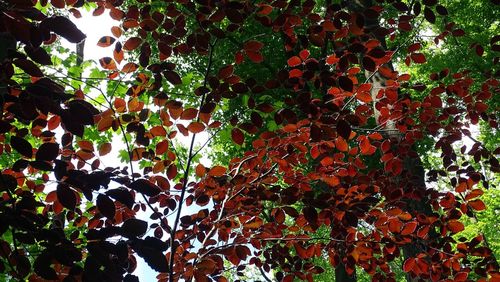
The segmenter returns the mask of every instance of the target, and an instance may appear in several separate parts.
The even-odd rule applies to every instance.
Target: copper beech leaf
[[[338,135],[342,137],[346,140],[350,140],[349,139],[351,132],[351,128],[350,124],[346,121],[342,119],[341,119],[337,121],[337,123],[336,127]]]
[[[237,144],[241,146],[244,142],[244,136],[243,132],[239,129],[237,128],[233,128],[231,131],[231,136],[233,141]]]
[[[10,143],[11,146],[18,152],[22,155],[28,158],[31,158],[33,154],[33,149],[30,143],[23,138],[15,136],[11,136]]]
[[[161,193],[161,189],[150,181],[145,179],[138,179],[128,185],[128,187],[138,192],[147,196],[153,197]]]
[[[97,207],[98,208],[100,213],[109,219],[114,219],[116,211],[115,205],[113,201],[107,196],[103,194],[99,194],[97,197],[96,203]]]
[[[97,43],[97,46],[102,47],[107,47],[112,45],[116,40],[116,39],[110,36],[104,36],[100,38]]]
[[[225,167],[219,166],[215,166],[209,170],[208,174],[213,177],[218,177],[223,176],[226,172],[227,169]]]

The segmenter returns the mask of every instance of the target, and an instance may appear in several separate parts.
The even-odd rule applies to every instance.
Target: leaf
[[[231,76],[233,73],[234,69],[233,65],[228,65],[226,66],[221,68],[218,73],[217,77],[222,80],[227,78]]]
[[[102,47],[107,47],[112,45],[116,40],[116,39],[110,36],[104,36],[100,38],[97,43],[97,46]]]
[[[127,51],[131,51],[136,49],[142,42],[142,39],[138,37],[130,37],[123,45],[123,50]]]
[[[135,203],[135,202],[134,198],[129,190],[122,188],[119,188],[115,189],[111,189],[107,191],[106,190],[106,195],[120,202],[126,206],[130,209],[132,209]]]
[[[22,138],[15,136],[11,136],[10,143],[11,146],[18,152],[22,155],[28,158],[32,158],[33,153],[33,149],[30,143],[23,138]]]
[[[77,203],[77,199],[75,193],[67,184],[61,183],[57,186],[56,194],[57,192],[57,198],[61,205],[70,210],[75,210],[76,205]]]
[[[52,161],[58,157],[59,153],[59,144],[55,143],[45,143],[41,145],[36,153],[36,160],[47,161]]]
[[[192,133],[196,134],[201,132],[205,129],[205,125],[199,122],[192,122],[188,125],[187,129]]]
[[[264,58],[260,52],[246,51],[246,53],[248,57],[252,62],[257,63],[261,63],[264,59]]]
[[[128,63],[127,63],[122,67],[121,71],[125,73],[130,73],[136,71],[138,69],[139,65],[131,62]]]
[[[351,79],[346,76],[340,76],[338,80],[339,87],[344,90],[350,92],[354,91],[353,90],[353,83]]]
[[[215,166],[209,170],[208,175],[214,177],[219,177],[223,176],[226,172],[226,168],[221,166]]]
[[[109,219],[113,220],[115,216],[116,210],[114,202],[107,196],[103,194],[99,194],[97,197],[96,204],[97,208],[98,208],[100,213]]]
[[[318,218],[318,214],[315,208],[310,206],[305,206],[302,211],[306,220],[312,225],[316,225],[317,223]]]
[[[76,26],[72,21],[65,17],[61,16],[54,16],[44,19],[40,24],[40,28],[45,28],[63,37],[67,40],[72,43],[78,43],[84,40],[86,37]]]
[[[346,121],[342,119],[339,119],[336,126],[337,132],[337,134],[344,138],[345,140],[349,140],[349,138],[351,134],[351,128],[350,124]]]
[[[121,37],[121,36],[123,32],[121,28],[117,26],[112,26],[111,29],[111,33],[117,38]]]
[[[246,42],[245,42],[243,46],[244,50],[247,52],[249,51],[254,52],[258,52],[262,49],[264,45],[262,42],[254,40],[250,40]]]
[[[111,143],[107,142],[108,143],[104,143],[99,146],[99,156],[104,156],[111,152],[112,148],[112,147]]]
[[[99,62],[102,68],[109,70],[116,70],[117,68],[117,66],[114,60],[110,57],[104,57],[100,59],[99,58]]]
[[[372,97],[369,92],[357,92],[356,94],[356,98],[362,102],[367,103],[371,103],[373,101],[372,98]]]
[[[457,233],[464,230],[465,229],[464,224],[456,220],[450,220],[447,224],[448,229],[453,233]]]
[[[434,13],[429,7],[425,7],[424,10],[424,16],[426,20],[430,23],[434,24],[436,21],[436,17]]]
[[[413,62],[418,63],[416,64],[421,64],[426,62],[426,58],[424,54],[420,53],[412,53],[410,56]]]
[[[147,196],[152,197],[156,196],[161,193],[161,189],[150,181],[145,179],[138,179],[128,185],[128,187],[138,192]]]
[[[182,84],[182,80],[180,76],[176,72],[172,71],[164,71],[163,74],[166,79],[171,83],[174,85],[178,85]]]
[[[23,58],[19,59],[15,59],[13,62],[14,66],[15,65],[31,76],[36,77],[43,77],[44,75],[40,68],[31,61],[27,59],[21,59]]]
[[[403,266],[403,270],[406,272],[408,272],[412,271],[416,264],[415,258],[409,258],[404,262]]]
[[[347,152],[349,148],[348,149],[348,144],[343,137],[340,136],[335,139],[335,146],[339,151],[343,152]]]
[[[418,224],[416,221],[414,221],[406,223],[401,231],[400,235],[409,235],[413,233],[415,231]]]
[[[208,274],[212,274],[215,270],[216,268],[216,264],[213,260],[209,259],[204,259],[197,263],[196,265],[196,269],[202,273],[208,275]]]
[[[147,222],[145,221],[134,218],[131,218],[126,220],[123,224],[121,228],[121,233],[125,236],[129,238],[139,237],[145,234],[147,230],[148,226]]]
[[[243,132],[239,129],[237,128],[233,128],[231,131],[231,136],[233,141],[237,144],[241,146],[244,142],[244,136]]]
[[[294,57],[289,58],[287,61],[288,66],[293,67],[297,66],[301,64],[302,64],[302,60],[297,56],[292,56]]]
[[[469,200],[468,204],[470,207],[477,211],[481,211],[486,209],[486,206],[482,200],[478,199],[470,201]]]

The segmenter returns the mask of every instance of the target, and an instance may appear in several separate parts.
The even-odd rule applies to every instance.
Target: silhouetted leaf
[[[123,224],[121,228],[121,231],[123,235],[130,238],[139,237],[146,233],[148,226],[147,222],[145,221],[133,218],[131,218],[126,220]]]
[[[41,145],[36,153],[36,160],[48,161],[52,161],[58,157],[59,153],[59,144],[55,143],[45,143]]]
[[[33,154],[33,149],[30,143],[23,138],[22,138],[15,136],[11,136],[10,143],[11,146],[18,152],[22,155],[28,158],[31,158]]]
[[[340,119],[337,123],[336,129],[337,127],[337,133],[346,140],[348,140],[351,133],[351,128],[350,124],[346,121],[342,119]]]
[[[60,203],[65,207],[70,210],[74,210],[76,206],[77,202],[77,199],[75,193],[67,184],[61,183],[57,185],[57,197]]]
[[[74,23],[67,18],[62,16],[53,16],[45,19],[41,22],[40,26],[47,29],[52,31],[68,40],[69,42],[74,43],[78,43],[85,39],[86,37],[76,26]]]
[[[103,215],[109,219],[113,220],[115,216],[116,210],[114,202],[107,196],[100,193],[97,197],[96,203],[97,207],[102,215]]]
[[[150,181],[145,179],[139,179],[135,181],[128,185],[128,187],[134,190],[147,196],[152,197],[157,195],[161,193],[161,189]]]

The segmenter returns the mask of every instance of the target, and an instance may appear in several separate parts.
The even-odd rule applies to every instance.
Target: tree
[[[291,281],[295,279],[311,280],[324,270],[314,262],[326,256],[339,281],[355,280],[357,267],[375,280],[394,281],[396,267],[401,267],[410,280],[437,280],[498,279],[498,263],[482,234],[457,239],[464,227],[463,220],[486,208],[479,186],[488,187],[486,171],[499,172],[498,149],[480,143],[468,130],[482,119],[483,126],[497,131],[496,103],[490,100],[498,90],[498,36],[491,34],[489,45],[472,42],[482,72],[448,69],[443,66],[430,76],[429,88],[412,76],[397,72],[389,65],[399,57],[407,64],[431,65],[432,56],[425,55],[417,36],[421,27],[437,30],[436,43],[463,36],[467,32],[449,20],[447,7],[435,0],[337,3],[333,1],[276,1],[272,2],[186,1],[125,3],[118,1],[87,3],[83,1],[41,3],[13,0],[0,5],[2,41],[0,52],[3,114],[0,133],[3,146],[1,188],[2,271],[12,278],[38,280],[135,281],[136,256],[140,256],[158,273],[158,281],[226,281],[226,272],[242,272],[247,266],[259,271],[266,280]],[[47,14],[55,8],[71,11],[84,5],[93,5],[96,16],[107,10],[121,23],[97,43],[101,46],[114,46],[113,58],[104,56],[99,62],[106,75],[91,70],[92,77],[73,76],[67,60],[67,76],[59,79],[42,66],[53,63],[44,46],[60,36],[76,44],[86,37],[65,16]],[[237,147],[227,150],[228,162],[206,167],[198,161],[200,149],[195,147],[197,135],[207,131],[213,140],[226,133]],[[448,181],[446,191],[425,186],[418,163],[418,147],[427,142],[442,153],[428,174],[429,181]],[[117,146],[113,136],[123,139],[122,157],[125,163],[117,167],[103,167],[99,159]],[[187,149],[175,143],[180,134],[191,138]],[[454,145],[466,137],[474,142],[470,148]],[[137,218],[140,210],[151,212],[151,220]],[[102,88],[92,82],[96,77],[106,85]],[[486,57],[494,59],[494,64],[482,62]]]

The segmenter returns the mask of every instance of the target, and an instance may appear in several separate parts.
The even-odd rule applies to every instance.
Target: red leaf
[[[135,71],[136,69],[137,71],[138,66],[137,64],[130,62],[128,63],[127,63],[123,66],[121,71],[125,73],[130,73]]]
[[[212,167],[208,173],[208,174],[213,177],[218,177],[223,176],[226,172],[226,168],[221,166],[214,166],[213,169]]]
[[[401,235],[407,235],[411,234],[415,231],[417,226],[417,222],[415,221],[410,222],[406,223],[401,231]]]
[[[452,220],[448,222],[447,226],[449,230],[453,233],[457,233],[464,230],[465,229],[463,224],[460,222],[456,220]]]
[[[294,67],[299,65],[303,62],[302,61],[298,56],[294,56],[292,57],[287,60],[287,64],[291,67]]]
[[[303,72],[301,70],[297,69],[293,69],[289,71],[289,78],[300,77],[298,78],[302,77]]]
[[[342,152],[347,152],[348,150],[348,145],[347,143],[343,137],[340,136],[335,139],[335,145],[338,150]]]
[[[231,136],[233,141],[237,144],[241,146],[244,142],[244,136],[243,132],[239,129],[237,128],[233,128],[231,131]]]
[[[470,207],[477,211],[481,211],[486,209],[486,207],[483,201],[479,199],[474,200],[470,201],[469,200],[468,204]]]
[[[412,58],[413,62],[420,64],[425,63],[426,61],[425,55],[421,53],[412,53],[411,56],[411,60]]]
[[[255,63],[261,63],[264,59],[262,55],[258,52],[248,51],[246,51],[246,53],[250,60]]]
[[[233,65],[227,65],[219,70],[218,74],[218,78],[221,79],[225,79],[229,77],[233,74],[234,69]]]
[[[338,58],[334,55],[331,55],[326,58],[326,63],[330,65],[337,63],[340,59]]]
[[[258,52],[263,48],[264,44],[258,41],[252,40],[251,40],[244,43],[243,47],[246,52],[250,51],[251,52]]]
[[[409,272],[412,271],[416,264],[415,258],[410,258],[408,259],[404,262],[403,269],[405,272]]]
[[[194,134],[202,132],[205,128],[205,125],[199,122],[193,122],[189,124],[187,128],[190,132],[194,133]]]
[[[131,51],[135,49],[142,43],[142,39],[138,37],[130,37],[123,45],[123,49],[127,51]]]
[[[309,57],[310,53],[307,49],[305,49],[299,52],[300,60],[301,58],[303,62],[304,61]]]

